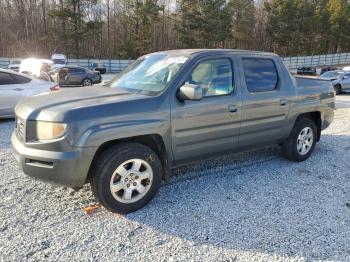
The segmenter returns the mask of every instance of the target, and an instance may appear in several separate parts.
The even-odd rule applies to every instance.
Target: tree
[[[283,56],[332,53],[350,51],[350,35],[347,30],[350,26],[350,0],[344,0],[151,0],[0,0],[0,56],[19,57],[35,56],[48,58],[56,51],[66,53],[69,57],[94,58],[136,58],[143,54],[160,50],[183,48],[234,48],[273,51]]]
[[[299,54],[303,55],[309,53],[315,34],[314,30],[316,21],[314,20],[316,7],[315,1],[307,0],[274,0],[270,1],[265,1],[265,8],[268,14],[267,27],[267,31],[272,41],[274,50],[282,55],[294,55]]]
[[[138,56],[152,51],[152,37],[155,25],[159,21],[160,17],[159,13],[162,9],[157,0],[128,0],[124,2],[124,7],[128,10],[123,16],[124,25],[126,28],[127,33],[124,38],[121,42],[118,54],[122,57],[132,57],[134,58]]]
[[[230,12],[232,17],[232,26],[233,48],[248,48],[253,46],[254,42],[254,31],[256,19],[255,14],[256,13],[254,0],[230,0],[229,3]]]
[[[52,37],[57,39],[57,37],[64,40],[66,42],[72,41],[73,43],[76,58],[80,58],[80,43],[85,40],[85,36],[86,37],[97,31],[101,29],[102,25],[102,22],[97,20],[90,20],[87,15],[85,11],[86,8],[91,8],[91,6],[97,3],[97,0],[60,0],[60,8],[55,8],[49,11],[49,15],[53,18],[58,18],[62,23],[62,28],[57,30],[57,34],[53,34]]]
[[[178,2],[178,10],[181,20],[176,28],[178,32],[180,41],[180,46],[188,48],[214,48],[223,46],[225,41],[231,38],[231,34],[230,30],[231,26],[230,7],[228,3],[224,0],[182,0]]]
[[[341,50],[349,47],[350,41],[349,31],[350,25],[350,5],[348,1],[344,0],[329,0],[329,1],[326,7],[329,14],[329,29],[331,33],[329,36],[332,47],[332,52],[337,52]]]

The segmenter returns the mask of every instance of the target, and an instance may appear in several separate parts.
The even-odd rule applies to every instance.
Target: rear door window
[[[278,79],[278,75],[276,67],[273,60],[264,58],[243,58],[242,60],[246,85],[249,92],[255,93],[256,92],[265,92],[275,90],[277,87]]]

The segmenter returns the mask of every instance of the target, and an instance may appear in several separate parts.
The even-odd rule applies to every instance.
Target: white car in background
[[[52,61],[47,59],[28,58],[22,60],[19,70],[19,72],[24,74],[31,75],[36,77],[40,77],[43,72],[48,72],[52,70],[53,68],[53,63]]]
[[[67,57],[63,54],[53,54],[51,58],[51,59],[53,62],[53,68],[56,69],[61,68],[65,66],[66,66],[67,62]]]
[[[24,74],[15,72],[11,70],[4,69],[0,69],[0,118],[9,118],[14,117],[14,109],[16,105],[19,101],[25,97],[47,92],[50,92],[50,90],[57,90],[58,88],[56,83],[38,79]]]

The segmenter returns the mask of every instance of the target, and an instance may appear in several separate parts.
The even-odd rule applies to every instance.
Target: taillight
[[[52,87],[51,86],[50,91],[56,91],[60,90],[60,89],[59,85],[56,85]]]

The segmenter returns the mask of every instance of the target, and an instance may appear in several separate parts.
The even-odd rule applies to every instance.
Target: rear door
[[[241,129],[240,131],[239,146],[241,149],[271,144],[279,141],[287,135],[285,125],[290,105],[290,86],[291,84],[290,77],[282,77],[284,72],[279,60],[277,57],[251,56],[241,56],[239,60],[240,64],[242,88],[242,97],[243,101]]]
[[[241,101],[240,90],[234,76],[237,72],[235,68],[233,59],[228,56],[211,58],[202,59],[196,62],[189,71],[184,81],[178,87],[176,91],[185,83],[198,84],[202,86],[204,98],[200,101],[191,101],[187,100],[182,102],[177,99],[175,94],[173,94],[171,105],[172,143],[173,152],[176,164],[181,164],[188,161],[201,159],[203,157],[227,151],[233,150],[237,148],[241,116]]]

